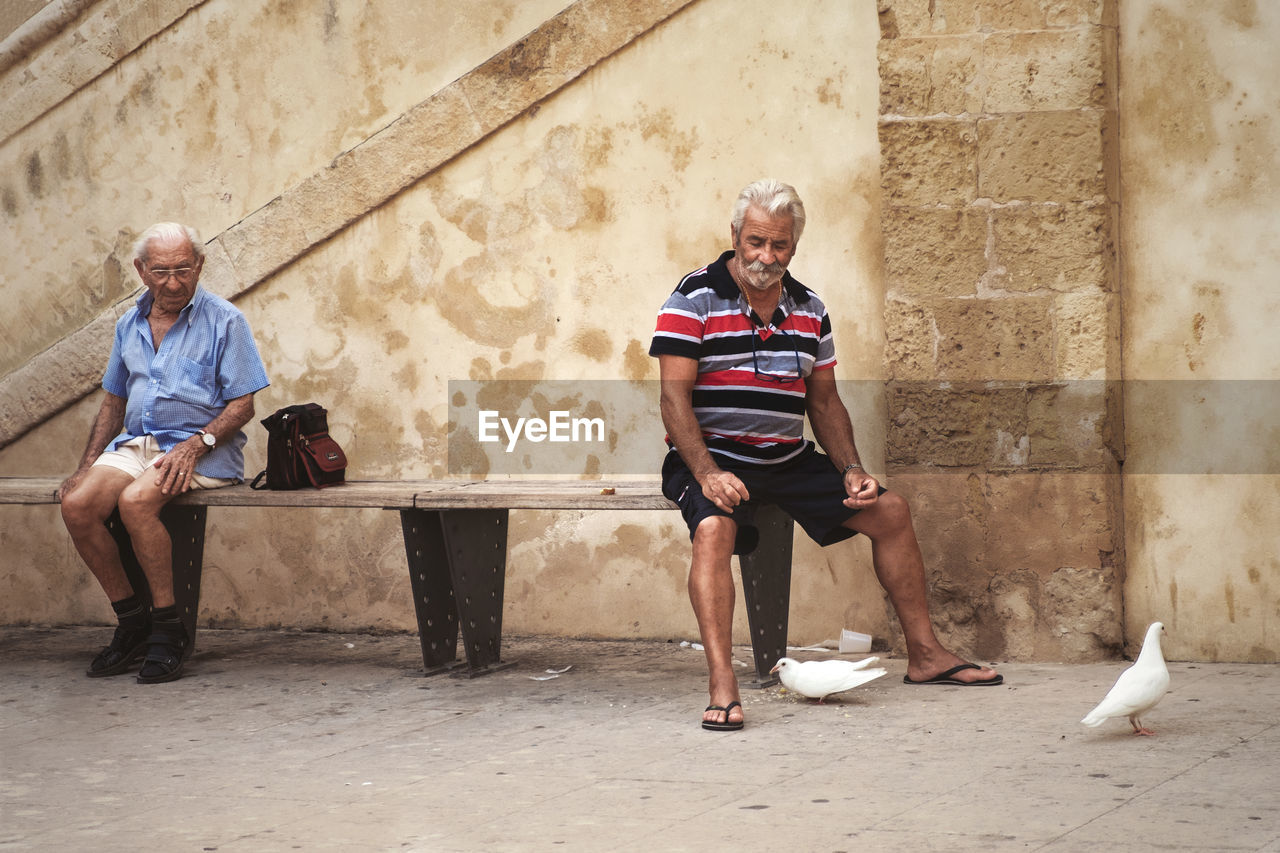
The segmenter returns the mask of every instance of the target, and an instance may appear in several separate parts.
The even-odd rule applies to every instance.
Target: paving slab
[[[888,658],[889,675],[818,705],[781,689],[743,690],[747,726],[741,733],[705,733],[697,723],[706,700],[703,655],[678,643],[505,637],[502,652],[516,666],[476,679],[422,675],[417,637],[205,629],[184,678],[171,684],[138,685],[131,675],[89,680],[82,671],[111,632],[101,627],[0,627],[0,851],[620,851],[748,850],[871,851],[1280,851],[1275,791],[1280,789],[1280,665],[1171,663],[1172,690],[1145,720],[1157,736],[1136,738],[1122,719],[1091,730],[1078,723],[1127,664],[1001,664],[1005,685],[982,688],[904,686],[905,660]],[[743,682],[750,680],[750,648],[738,647]],[[796,652],[798,658],[838,657],[832,653]]]

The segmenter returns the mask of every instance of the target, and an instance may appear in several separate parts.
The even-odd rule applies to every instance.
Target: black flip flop
[[[982,667],[972,663],[963,663],[927,679],[921,680],[914,680],[904,674],[904,683],[911,685],[929,685],[934,684],[964,686],[993,686],[1003,683],[1003,675],[997,674],[991,678],[972,681],[957,680],[953,676],[960,671],[968,669],[981,669]]]
[[[726,707],[715,705],[710,705],[704,710],[709,711],[713,710],[725,712],[725,722],[717,722],[705,720],[702,721],[702,728],[711,731],[735,731],[743,729],[744,725],[743,721],[734,722],[729,720],[729,714],[734,707],[742,707],[740,702],[735,700]]]

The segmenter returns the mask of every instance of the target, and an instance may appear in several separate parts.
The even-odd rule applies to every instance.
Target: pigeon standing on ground
[[[1154,622],[1147,630],[1141,651],[1135,663],[1123,672],[1101,702],[1081,720],[1084,725],[1096,727],[1111,717],[1127,717],[1137,735],[1151,735],[1155,733],[1141,725],[1140,716],[1158,703],[1168,689],[1170,678],[1162,653],[1160,641],[1165,628],[1161,622]]]
[[[781,658],[770,672],[777,673],[783,685],[789,690],[821,702],[826,696],[851,689],[887,674],[884,668],[870,668],[871,664],[878,662],[879,658],[873,656],[857,662],[834,659],[830,660],[801,662],[788,657]]]

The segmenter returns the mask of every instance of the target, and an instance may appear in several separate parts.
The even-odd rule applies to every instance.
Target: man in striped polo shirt
[[[703,714],[702,727],[713,730],[742,729],[743,715],[730,650],[735,593],[729,561],[733,553],[750,553],[759,539],[753,521],[756,502],[774,503],[790,514],[814,540],[825,546],[862,533],[872,539],[874,568],[902,624],[908,647],[907,684],[995,685],[1003,680],[995,671],[967,663],[940,645],[929,617],[923,562],[905,499],[885,489],[861,467],[849,415],[838,394],[833,371],[836,362],[830,320],[821,299],[787,272],[805,223],[804,206],[793,187],[770,179],[749,184],[735,201],[731,224],[732,251],[685,277],[661,308],[649,354],[660,359],[661,409],[670,447],[662,472],[664,493],[679,505],[694,543],[688,587],[710,670],[710,705]],[[802,435],[806,413],[824,454]]]

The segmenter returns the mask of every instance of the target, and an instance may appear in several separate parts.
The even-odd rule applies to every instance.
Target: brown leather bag
[[[254,489],[290,490],[308,487],[321,488],[344,483],[347,458],[338,443],[328,434],[327,409],[315,403],[283,407],[261,421],[268,432],[267,467],[255,477],[250,486]]]

